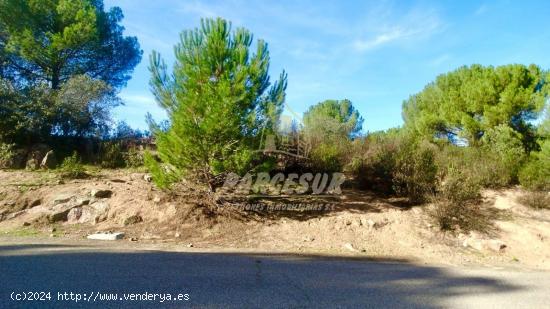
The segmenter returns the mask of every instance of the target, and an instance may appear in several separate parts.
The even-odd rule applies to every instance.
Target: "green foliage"
[[[55,117],[52,122],[53,126],[53,132],[65,136],[84,136],[91,134],[101,136],[108,132],[111,120],[110,115],[110,110],[115,107],[121,104],[112,87],[111,87],[103,81],[92,79],[86,75],[77,75],[69,79],[61,88],[55,97],[54,113]]]
[[[76,152],[75,152],[70,156],[65,158],[59,168],[62,177],[71,179],[75,179],[84,178],[88,176],[84,167],[81,162],[81,161]]]
[[[550,190],[550,138],[541,142],[541,150],[537,152],[531,152],[528,162],[522,168],[519,175],[520,184],[525,187],[532,190]]]
[[[99,162],[102,168],[118,168],[126,166],[126,162],[124,154],[124,148],[121,142],[117,141],[106,141],[101,143],[100,147],[99,158]]]
[[[393,180],[393,186],[394,190],[397,194],[409,197],[410,202],[415,204],[425,202],[434,193],[437,182],[437,174],[438,170],[435,161],[435,157],[436,147],[426,142],[420,143],[409,142],[396,154],[396,165],[392,174]]]
[[[514,176],[509,167],[503,164],[502,155],[494,151],[489,147],[478,147],[480,148],[459,146],[447,144],[442,147],[441,151],[437,152],[436,161],[439,168],[439,176],[442,180],[447,176],[446,174],[449,169],[459,169],[473,181],[484,187],[491,188],[500,188],[511,184]]]
[[[261,134],[272,132],[276,129],[284,101],[286,84],[286,74],[282,74],[279,80],[270,86],[268,73],[269,55],[266,42],[258,40],[255,53],[251,53],[252,34],[244,28],[238,28],[232,32],[230,23],[222,19],[206,19],[201,21],[201,27],[182,32],[181,41],[175,48],[176,58],[173,74],[168,74],[166,65],[162,61],[158,53],[154,52],[150,57],[151,87],[159,105],[167,111],[170,121],[169,127],[163,130],[152,122],[150,127],[156,138],[158,153],[161,163],[146,158],[145,162],[152,172],[167,175],[154,178],[159,186],[164,186],[170,182],[178,181],[184,174],[212,188],[215,176],[228,171],[242,172],[250,169],[255,155],[253,151],[258,148]]]
[[[499,176],[505,179],[502,184],[505,185],[515,183],[517,182],[518,173],[521,166],[526,157],[525,150],[521,139],[521,135],[505,124],[488,129],[481,140],[484,148],[485,152],[490,154],[498,161],[494,163],[500,165],[504,173]]]
[[[123,36],[123,27],[119,24],[123,17],[120,9],[115,7],[105,12],[102,0],[65,0],[45,1],[23,0],[0,0],[0,100],[0,116],[4,120],[0,124],[0,141],[22,144],[48,141],[53,135],[89,137],[103,135],[109,122],[109,110],[121,103],[116,97],[116,90],[125,85],[133,69],[142,58],[136,38]]]
[[[147,167],[152,176],[154,183],[161,189],[169,189],[172,184],[180,180],[182,176],[178,170],[171,169],[171,166],[163,163],[154,156],[149,152],[145,152],[144,159],[145,166]]]
[[[140,150],[135,147],[130,147],[127,152],[126,152],[124,157],[125,161],[125,166],[128,167],[135,168],[140,167],[144,165],[144,155]]]
[[[87,0],[67,0],[45,1],[23,0],[5,0],[0,3],[0,28],[4,30],[3,41],[10,60],[7,66],[31,83],[47,82],[53,89],[57,89],[73,76],[85,73],[95,79],[99,79],[116,88],[125,84],[131,71],[140,62],[141,54],[136,37],[123,37],[123,27],[119,24],[123,17],[120,8],[116,7],[107,12],[104,10],[103,1]]]
[[[459,229],[466,232],[471,230],[486,231],[490,226],[490,217],[480,209],[480,205],[481,197],[480,192],[481,186],[467,174],[457,169],[450,169],[447,174],[443,182],[438,186],[437,193],[434,198],[434,210],[430,213],[442,230],[455,230]]]
[[[322,143],[312,150],[310,157],[312,163],[312,167],[314,171],[323,172],[336,172],[342,170],[342,147],[338,144],[330,144]]]
[[[304,114],[303,120],[304,126],[304,134],[309,143],[314,146],[323,143],[329,143],[343,139],[353,138],[359,135],[362,129],[363,120],[359,113],[354,107],[351,101],[347,100],[327,100],[310,107]]]
[[[378,132],[368,135],[366,139],[366,151],[364,150],[365,146],[357,148],[360,152],[353,155],[346,169],[351,172],[363,187],[385,194],[395,194],[408,197],[411,203],[423,203],[434,193],[437,182],[437,168],[435,160],[437,147],[427,142],[417,141],[404,129],[394,129],[386,132]]]
[[[548,89],[541,69],[534,65],[527,67],[523,65],[510,65],[495,67],[489,66],[473,65],[469,67],[462,67],[457,70],[437,77],[436,81],[426,86],[422,92],[412,96],[403,104],[403,116],[407,127],[412,129],[419,134],[430,138],[437,137],[444,137],[456,142],[465,139],[470,146],[478,145],[480,140],[486,131],[500,125],[506,125],[521,135],[522,142],[528,149],[534,146],[534,129],[529,122],[537,117],[543,106]]]
[[[12,166],[13,164],[13,159],[15,155],[14,150],[15,145],[13,144],[7,144],[0,142],[0,168],[7,168]]]

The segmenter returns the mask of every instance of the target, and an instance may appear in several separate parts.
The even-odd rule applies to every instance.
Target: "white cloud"
[[[352,46],[355,51],[362,52],[368,51],[390,43],[403,42],[409,42],[427,38],[442,30],[444,26],[435,10],[413,10],[402,16],[395,16],[387,17],[388,13],[384,19],[390,19],[395,20],[390,22],[378,19],[377,23],[383,26],[378,26],[370,23],[364,27],[369,34],[366,39],[362,36],[353,40]],[[371,30],[372,27],[376,30]]]
[[[132,94],[124,94],[124,93],[119,96],[124,102],[127,106],[130,105],[136,106],[138,105],[142,105],[139,107],[144,108],[148,106],[143,106],[143,105],[156,106],[156,102],[153,96],[152,95]]]

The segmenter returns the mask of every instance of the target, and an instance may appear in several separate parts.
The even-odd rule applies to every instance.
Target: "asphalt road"
[[[134,308],[321,308],[501,308],[550,308],[550,273],[539,271],[500,270],[485,268],[434,267],[403,262],[283,255],[148,251],[143,250],[119,249],[114,245],[105,246],[101,243],[87,242],[80,244],[41,243],[7,244],[0,239],[0,308],[88,307],[109,308],[129,307]],[[99,300],[106,297],[115,295],[117,300]],[[44,300],[28,300],[29,297]]]

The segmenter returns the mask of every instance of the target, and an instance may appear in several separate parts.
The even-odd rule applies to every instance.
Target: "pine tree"
[[[238,28],[232,31],[229,21],[218,19],[201,19],[201,27],[181,33],[180,42],[175,48],[175,62],[171,76],[167,72],[167,67],[158,53],[154,52],[150,57],[151,87],[159,105],[165,109],[169,117],[170,123],[168,128],[162,129],[151,121],[150,123],[156,139],[160,164],[149,155],[145,160],[158,186],[165,188],[185,177],[214,188],[217,178],[225,172],[243,173],[251,168],[262,134],[276,129],[285,97],[286,75],[283,71],[279,80],[271,85],[268,73],[269,65],[269,55],[267,45],[263,40],[257,40],[255,53],[250,52],[254,36],[245,28]]]

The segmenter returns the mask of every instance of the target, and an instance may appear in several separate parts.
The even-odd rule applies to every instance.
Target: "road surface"
[[[98,241],[67,244],[46,241],[7,243],[0,238],[0,308],[96,307],[101,308],[312,308],[492,308],[550,308],[550,273],[541,271],[500,270],[488,268],[436,267],[403,262],[266,254],[248,254],[197,252],[192,248],[185,252],[130,249],[127,244],[123,246]]]

